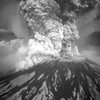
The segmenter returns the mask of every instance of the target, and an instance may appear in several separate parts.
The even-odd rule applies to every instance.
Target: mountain
[[[97,65],[97,64],[86,58],[78,60],[71,60],[57,59],[42,63],[32,67],[32,68],[26,70],[13,73],[0,78],[0,100],[100,100],[100,66]]]

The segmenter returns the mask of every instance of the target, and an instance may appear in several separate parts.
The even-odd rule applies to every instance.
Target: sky
[[[77,44],[81,53],[82,54],[91,59],[99,64],[100,64],[100,19],[98,18],[100,15],[100,11],[98,9],[94,9],[92,10],[84,15],[85,16],[80,17],[79,23],[78,24],[79,28],[79,32],[80,38],[77,42]]]
[[[78,28],[79,32],[80,38],[76,43],[77,44],[82,55],[83,55],[91,59],[97,63],[100,64],[100,17],[100,13],[98,9],[93,9],[84,15],[79,17],[81,18],[79,20],[77,23]],[[0,41],[9,41],[13,39],[25,39],[25,40],[29,39],[30,35],[26,24],[23,18],[24,17],[19,14],[19,8],[18,6],[19,2],[15,0],[0,0]],[[6,67],[4,67],[8,64],[10,66],[9,63],[10,62],[13,66],[12,58],[15,58],[15,60],[19,60],[16,58],[16,54],[12,53],[12,55],[8,56],[9,53],[10,55],[10,50],[4,47],[1,47],[0,45],[0,65],[2,65],[2,67],[0,67],[0,70],[8,70],[6,69],[10,67]],[[7,62],[7,64],[6,65],[3,63]],[[8,60],[10,57],[10,61]],[[4,59],[1,59],[2,58]]]
[[[16,38],[25,38],[25,40],[28,36],[29,38],[29,33],[27,29],[27,27],[23,18],[23,17],[20,16],[19,12],[19,8],[18,4],[20,4],[15,0],[8,0],[10,1],[6,0],[0,0],[0,34],[2,34],[2,29],[4,29],[8,31],[8,34],[10,34],[14,33],[15,37],[14,36],[12,37],[14,38],[18,37]],[[8,36],[5,36],[5,40],[7,37]]]

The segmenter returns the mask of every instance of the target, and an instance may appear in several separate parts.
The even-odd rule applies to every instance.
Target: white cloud
[[[11,42],[6,42],[4,41],[0,42],[0,72],[4,72],[9,71],[12,69],[15,69],[16,71],[17,67],[18,66],[14,66],[23,59],[25,58],[23,57],[27,55],[25,55],[27,51],[26,46],[24,40],[16,39],[14,40],[9,41]]]

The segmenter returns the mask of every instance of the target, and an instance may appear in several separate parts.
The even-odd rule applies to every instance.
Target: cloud
[[[1,72],[5,72],[5,73],[13,69],[16,70],[17,68],[17,66],[15,66],[19,61],[20,63],[20,60],[24,59],[24,57],[26,53],[26,45],[25,40],[29,38],[30,35],[25,22],[23,18],[23,16],[20,16],[19,11],[19,6],[18,2],[15,2],[18,0],[1,0],[0,3],[0,74]],[[17,38],[19,39],[16,39]]]
[[[89,45],[96,46],[100,46],[100,31],[96,31],[98,32],[94,32],[87,36],[86,41]]]
[[[0,41],[5,40],[5,41],[9,41],[13,39],[16,39],[16,37],[13,32],[10,32],[4,29],[0,29]]]
[[[83,50],[82,49],[81,54],[86,57],[99,64],[100,66],[100,57],[98,53],[94,50]]]
[[[20,61],[24,59],[26,55],[27,50],[26,46],[27,48],[25,41],[21,39],[22,40],[18,39],[14,39],[14,40],[9,41],[11,42],[6,42],[4,41],[0,42],[0,73],[3,72],[5,73],[11,70],[16,70],[17,68],[17,66],[16,66]]]

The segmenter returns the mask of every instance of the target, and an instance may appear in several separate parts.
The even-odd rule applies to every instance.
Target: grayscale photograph
[[[100,0],[0,0],[0,100],[100,100]]]

